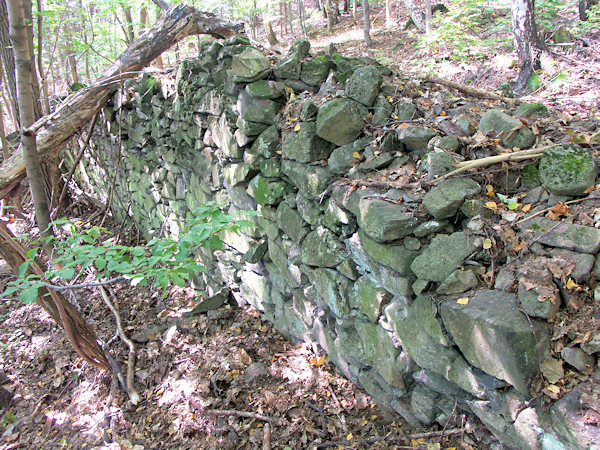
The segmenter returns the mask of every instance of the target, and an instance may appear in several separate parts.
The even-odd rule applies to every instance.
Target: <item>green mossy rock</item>
[[[535,142],[536,138],[532,131],[528,128],[523,126],[521,121],[498,110],[491,109],[487,111],[482,117],[479,124],[479,130],[488,137],[494,138],[502,132],[501,140],[503,147],[512,148],[516,147],[522,149],[526,149],[532,146]],[[517,128],[521,128],[518,131],[514,132],[511,131]]]
[[[539,175],[541,180],[546,186],[551,193],[558,195],[583,195],[586,190],[594,185],[597,173],[597,168],[589,152],[580,148],[569,146],[554,146],[546,151],[540,160],[539,169]]]
[[[316,122],[318,136],[339,146],[351,143],[361,134],[364,124],[364,118],[360,111],[358,103],[353,100],[345,98],[340,98],[328,102],[319,109]]]
[[[372,107],[376,99],[383,80],[383,78],[377,69],[371,66],[365,66],[361,67],[358,67],[347,81],[345,90],[348,97],[368,107]]]
[[[298,124],[301,128],[297,131],[291,129],[283,134],[282,143],[282,158],[294,160],[299,162],[306,163],[328,158],[332,150],[332,145],[325,140],[317,136],[316,125],[314,122],[302,122]]]

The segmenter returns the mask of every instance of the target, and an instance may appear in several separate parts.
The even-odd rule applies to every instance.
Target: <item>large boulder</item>
[[[559,195],[583,195],[585,191],[594,185],[597,173],[597,168],[591,155],[585,150],[580,148],[569,146],[554,146],[546,151],[540,160],[539,169],[539,175],[541,180],[546,186],[550,192]]]
[[[316,126],[315,122],[303,122],[296,125],[295,129],[284,133],[282,141],[282,158],[291,159],[299,162],[306,163],[328,158],[332,150],[331,144],[317,135]],[[299,127],[299,131],[294,130]]]
[[[369,66],[364,66],[356,69],[352,75],[347,81],[345,90],[348,97],[368,107],[373,106],[383,80],[383,78],[380,73],[375,67]]]
[[[240,53],[234,56],[233,57],[231,70],[234,76],[240,81],[253,81],[265,77],[271,66],[269,59],[258,49],[248,46]]]
[[[486,112],[482,117],[479,124],[479,130],[488,137],[496,138],[502,132],[501,141],[503,146],[510,148],[517,147],[521,149],[525,149],[531,147],[535,142],[536,138],[533,132],[528,128],[523,126],[521,121],[498,110],[492,109]]]

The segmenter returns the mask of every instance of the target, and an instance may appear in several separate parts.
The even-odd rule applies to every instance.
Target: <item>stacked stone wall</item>
[[[496,289],[481,289],[495,270],[482,224],[490,213],[481,197],[482,185],[469,177],[434,179],[453,165],[462,139],[476,132],[501,132],[506,146],[526,148],[536,141],[531,130],[498,110],[490,110],[480,119],[472,105],[458,105],[442,114],[440,101],[448,92],[429,93],[427,109],[413,100],[419,93],[415,84],[399,82],[389,69],[368,58],[345,58],[336,53],[310,56],[308,41],[295,43],[288,55],[277,60],[251,45],[244,38],[235,37],[223,42],[203,41],[200,58],[183,61],[173,73],[145,73],[140,80],[127,82],[103,111],[104,123],[97,129],[90,155],[80,164],[79,178],[93,187],[100,198],[106,198],[114,180],[113,208],[120,221],[130,216],[147,238],[166,234],[177,235],[194,209],[213,200],[232,212],[259,211],[260,215],[247,217],[256,225],[238,235],[227,234],[223,251],[198,255],[207,268],[194,282],[211,296],[226,287],[239,301],[251,304],[287,336],[317,343],[345,376],[365,388],[377,401],[394,409],[410,423],[447,426],[459,410],[477,415],[504,443],[519,448],[554,445],[586,448],[580,433],[562,425],[570,420],[557,402],[549,411],[529,393],[543,361],[550,358],[550,333],[546,320],[552,318],[558,303],[525,300],[530,290],[515,289],[517,267],[508,268],[496,277]],[[553,225],[531,220],[543,233],[541,245],[565,249],[592,266],[600,243],[600,232],[592,226],[573,231],[572,239],[551,241]],[[595,178],[594,164],[579,189],[586,190]],[[593,365],[596,347],[585,353]]]

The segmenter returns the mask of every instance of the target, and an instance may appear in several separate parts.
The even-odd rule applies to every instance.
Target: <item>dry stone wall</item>
[[[415,163],[430,180],[452,167],[462,136],[469,136],[478,128],[485,133],[506,131],[502,136],[508,146],[530,147],[536,138],[527,127],[511,132],[521,122],[498,110],[488,111],[477,123],[468,104],[447,112],[447,116],[435,129],[417,118],[440,116],[435,95],[427,112],[415,107],[413,87],[396,83],[389,69],[368,58],[350,58],[322,53],[312,58],[308,41],[296,42],[285,57],[276,60],[238,36],[223,41],[203,41],[199,58],[182,62],[173,74],[146,72],[140,80],[127,82],[103,111],[104,126],[96,132],[91,154],[80,166],[80,178],[94,187],[98,196],[106,198],[114,179],[113,208],[121,220],[130,215],[146,237],[178,233],[192,210],[212,200],[234,212],[259,211],[260,215],[248,217],[256,226],[238,235],[226,235],[224,250],[198,255],[208,269],[194,283],[212,296],[226,288],[240,301],[250,303],[287,336],[317,343],[345,376],[364,387],[377,401],[394,409],[411,423],[448,425],[456,409],[477,415],[504,443],[517,448],[585,448],[591,432],[574,425],[567,406],[558,402],[549,411],[530,395],[531,384],[540,372],[540,364],[549,357],[549,328],[545,319],[552,318],[561,301],[539,302],[529,289],[515,288],[515,272],[505,268],[497,277],[495,289],[478,289],[480,277],[491,270],[492,261],[483,248],[485,236],[481,224],[488,213],[478,195],[482,187],[472,178],[452,178],[436,183],[415,184]],[[572,228],[558,237],[546,219],[537,222],[541,245],[562,249],[581,260],[588,278],[600,245],[600,231],[591,227]],[[572,152],[581,169],[567,185],[559,175],[557,195],[580,193],[594,183],[596,169],[592,161],[576,149],[557,147],[556,152]],[[547,186],[555,174],[551,166],[561,159],[546,158],[543,168]],[[578,356],[593,366],[599,344]],[[535,167],[524,179],[534,191],[540,180]],[[518,110],[517,114],[540,114],[540,105]]]

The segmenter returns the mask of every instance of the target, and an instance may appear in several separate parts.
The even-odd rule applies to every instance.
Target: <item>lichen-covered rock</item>
[[[560,307],[560,299],[556,296],[553,298],[548,298],[540,297],[535,288],[530,290],[526,289],[522,283],[519,283],[518,292],[518,298],[521,304],[522,309],[528,316],[549,319],[554,318]]]
[[[316,121],[318,136],[339,146],[348,144],[358,137],[361,133],[364,125],[364,119],[358,107],[358,103],[353,100],[345,98],[339,98],[325,103],[319,110]]]
[[[224,112],[219,119],[212,122],[210,129],[212,134],[212,138],[217,146],[228,156],[235,159],[241,159],[243,155],[243,150],[239,147],[235,138],[233,129],[228,120]]]
[[[387,122],[391,115],[393,108],[391,104],[387,98],[382,95],[378,95],[374,101],[373,112],[372,124],[376,126],[382,126]]]
[[[434,423],[437,413],[437,401],[440,394],[434,391],[423,384],[417,383],[411,394],[411,411],[419,421],[428,426]]]
[[[290,47],[288,54],[290,56],[294,55],[302,58],[309,55],[310,51],[310,42],[307,40],[296,40]]]
[[[529,128],[523,126],[521,121],[498,110],[491,109],[487,111],[482,117],[479,124],[479,130],[484,134],[490,137],[494,138],[502,132],[501,141],[503,146],[510,148],[517,147],[521,149],[525,149],[531,147],[535,142],[535,136]],[[518,129],[518,131],[513,132],[514,129]]]
[[[323,227],[319,227],[307,235],[302,243],[301,250],[301,258],[303,263],[310,266],[327,267],[335,267],[344,261],[347,257],[344,246],[331,231]]]
[[[281,82],[262,80],[260,80],[255,82],[248,84],[245,89],[250,97],[260,99],[276,99],[282,97],[284,94],[284,84]]]
[[[315,120],[318,109],[317,105],[313,101],[309,100],[305,100],[302,105],[300,116],[300,120],[305,122],[308,121]]]
[[[333,175],[325,167],[308,165],[294,161],[284,159],[282,162],[281,170],[299,190],[305,197],[312,198],[319,196],[326,190]]]
[[[600,230],[591,227],[563,222],[561,223],[549,219],[537,217],[519,225],[520,229],[533,233],[537,242],[553,247],[561,248],[594,255],[600,250]]]
[[[248,189],[248,193],[261,205],[277,205],[283,198],[286,191],[286,183],[279,180],[270,180],[260,175],[256,175],[250,182]]]
[[[406,148],[409,152],[416,153],[421,153],[426,152],[429,141],[437,135],[436,131],[431,128],[427,127],[412,125],[397,130],[398,139]]]
[[[269,127],[269,125],[264,123],[250,122],[245,120],[239,115],[236,124],[238,130],[247,136],[256,136],[262,133],[265,129]]]
[[[355,284],[356,293],[358,298],[358,306],[361,312],[362,312],[368,317],[371,322],[377,322],[381,314],[382,308],[386,304],[391,300],[392,294],[376,284],[369,276],[363,276],[358,279]]]
[[[322,268],[315,268],[317,269],[307,271],[308,278],[315,287],[318,293],[334,315],[340,318],[347,318],[350,313],[349,299],[350,281],[334,269]]]
[[[327,78],[330,68],[330,57],[326,55],[321,55],[311,60],[305,61],[302,65],[300,77],[300,80],[311,86],[320,86]]]
[[[597,173],[597,168],[590,154],[584,149],[568,146],[554,146],[546,151],[540,160],[539,169],[539,175],[541,180],[546,186],[550,192],[559,195],[583,195],[586,190],[594,185]]]
[[[252,81],[264,77],[270,69],[271,65],[269,60],[260,50],[248,46],[240,53],[234,56],[233,57],[231,70],[234,76],[235,76],[241,81]]]
[[[229,185],[234,186],[242,183],[247,180],[251,172],[245,163],[237,163],[235,164],[230,164],[224,167],[223,171],[224,179]]]
[[[549,116],[549,112],[547,107],[541,103],[536,102],[532,103],[526,103],[521,105],[516,109],[514,113],[514,117],[518,118],[533,119],[540,118],[544,118]]]
[[[245,90],[241,90],[238,96],[237,108],[244,120],[251,122],[256,122],[271,125],[275,124],[275,117],[279,110],[280,105],[272,100],[266,99],[257,99],[251,98]]]
[[[299,244],[309,231],[309,228],[305,226],[305,224],[300,215],[296,210],[292,209],[285,203],[281,203],[277,210],[277,222],[280,228],[295,242]]]
[[[273,72],[276,77],[281,79],[300,80],[301,65],[300,58],[295,54],[283,59],[278,62],[273,69]]]
[[[468,269],[464,270],[458,269],[442,282],[436,291],[439,294],[450,295],[465,292],[477,286],[478,282],[477,277],[473,271]]]
[[[427,156],[421,165],[420,170],[427,172],[430,177],[437,177],[445,174],[456,168],[458,161],[457,157],[445,151],[439,152],[431,152],[427,154]],[[432,141],[433,141],[439,138],[433,138]]]
[[[454,216],[458,211],[466,199],[477,194],[480,190],[480,186],[476,182],[469,178],[455,178],[442,181],[435,187],[428,192],[423,199],[423,204],[429,213],[439,220],[448,218]]]
[[[367,143],[367,138],[362,138],[353,142],[334,149],[330,154],[328,163],[330,171],[340,175],[345,174],[356,164],[361,161],[362,158],[361,153]]]
[[[419,251],[411,250],[407,249],[404,245],[399,245],[381,244],[368,237],[362,229],[359,233],[361,243],[367,255],[377,263],[382,264],[391,268],[403,275],[407,275],[411,273],[410,266],[419,253]]]
[[[396,121],[397,120],[404,121],[411,120],[415,119],[417,115],[417,111],[411,99],[403,97],[399,99],[395,106],[394,113],[397,117]]]
[[[331,144],[317,135],[316,126],[314,122],[304,122],[297,124],[295,128],[283,133],[281,145],[282,153],[282,158],[291,159],[299,162],[306,163],[328,158],[332,150]],[[300,130],[295,131],[299,124]]]
[[[260,155],[266,158],[270,158],[274,156],[281,143],[280,138],[279,131],[277,127],[273,125],[265,129],[254,142],[249,151],[251,154]]]
[[[507,381],[523,394],[527,394],[532,381],[538,374],[541,362],[549,352],[549,335],[547,329],[542,325],[531,321],[519,310],[515,295],[504,291],[492,290],[484,290],[469,298],[468,304],[459,304],[453,299],[449,299],[442,303],[440,310],[444,325],[468,362],[496,378]]]
[[[383,80],[382,76],[377,69],[371,66],[363,66],[356,69],[346,83],[345,92],[348,97],[368,107],[371,107],[375,101]]]
[[[402,206],[386,201],[375,199],[361,199],[359,203],[359,209],[357,217],[358,223],[367,236],[377,242],[387,242],[396,240],[411,234],[414,228],[421,222],[410,212],[405,211]]]

